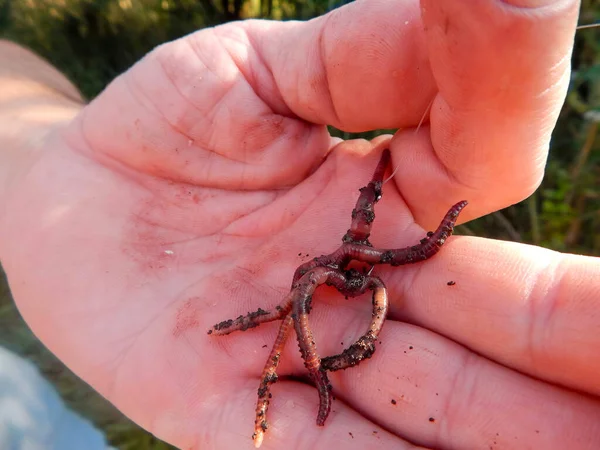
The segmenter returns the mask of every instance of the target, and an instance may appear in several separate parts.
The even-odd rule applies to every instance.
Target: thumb
[[[451,202],[466,198],[471,202],[467,216],[479,216],[515,203],[530,195],[538,186],[543,175],[551,135],[566,94],[570,76],[570,60],[580,2],[573,0],[448,0],[441,2],[434,0],[422,0],[421,5],[431,67],[439,92],[431,108],[431,131],[425,127],[416,143],[406,141],[412,137],[408,133],[400,134],[393,145],[402,146],[402,151],[394,152],[395,165],[399,166],[397,181],[406,200],[420,223],[430,224]],[[423,192],[429,193],[431,198],[423,202]],[[420,172],[419,178],[410,175]]]

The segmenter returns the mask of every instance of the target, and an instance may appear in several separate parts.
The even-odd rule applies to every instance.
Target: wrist
[[[59,72],[46,62],[28,50],[10,42],[0,40],[0,216],[2,216],[5,203],[10,193],[39,157],[40,152],[47,137],[51,132],[70,122],[83,106],[83,100],[73,85]]]

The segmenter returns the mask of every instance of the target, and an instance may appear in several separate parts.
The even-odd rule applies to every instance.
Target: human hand
[[[398,170],[378,206],[372,241],[379,247],[399,247],[417,242],[427,228],[433,227],[452,203],[465,197],[471,203],[462,215],[473,218],[519,201],[534,190],[542,177],[549,138],[565,93],[578,4],[572,1],[525,9],[489,0],[480,2],[423,0],[425,33],[417,3],[357,2],[309,23],[242,22],[200,32],[157,49],[111,85],[67,127],[49,137],[38,161],[6,196],[0,252],[18,306],[35,332],[62,360],[142,427],[181,448],[250,448],[257,380],[277,328],[272,323],[243,334],[216,338],[205,335],[212,323],[258,308],[275,305],[288,290],[294,269],[308,258],[336,249],[347,227],[358,188],[368,182],[380,149],[389,144]],[[597,349],[598,260],[489,240],[462,237],[450,240],[441,253],[426,264],[377,270],[390,289],[391,311],[374,358],[331,378],[337,400],[324,429],[314,426],[317,403],[315,390],[298,380],[305,372],[294,345],[288,345],[273,392],[269,431],[263,447],[325,448],[342,443],[348,448],[432,446],[438,448],[573,448],[596,448],[600,442]],[[327,289],[319,291],[311,318],[321,356],[335,353],[363,331],[371,306],[358,298],[349,304]],[[351,131],[397,127],[409,128],[392,138],[340,143],[328,137],[326,123]],[[430,125],[413,131],[432,99]]]

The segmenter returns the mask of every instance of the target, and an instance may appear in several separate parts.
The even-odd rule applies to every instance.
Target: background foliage
[[[155,46],[202,28],[244,18],[309,19],[349,2],[349,0],[0,0],[0,37],[8,38],[29,47],[50,61],[73,80],[87,98],[93,98],[116,76],[124,71]],[[458,232],[535,244],[562,251],[600,255],[600,146],[597,138],[600,119],[600,32],[597,28],[577,32],[570,91],[554,134],[545,178],[537,192],[525,201],[460,227]],[[22,320],[12,302],[5,281],[0,280],[0,343],[34,361],[42,371],[57,387],[68,403],[104,430],[112,444],[120,449],[166,449],[170,447],[134,425],[59,362],[32,334]],[[583,0],[580,23],[600,22],[600,0]],[[332,133],[345,138],[357,136],[332,128]],[[371,137],[380,132],[375,130],[359,136]]]

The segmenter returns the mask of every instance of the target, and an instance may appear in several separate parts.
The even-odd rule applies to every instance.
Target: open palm
[[[275,323],[225,337],[207,336],[207,330],[216,322],[277,304],[288,291],[295,267],[311,258],[338,248],[359,189],[368,182],[382,148],[390,146],[397,171],[377,207],[372,241],[377,247],[399,247],[418,242],[456,200],[470,200],[462,219],[474,218],[521,200],[536,188],[542,176],[549,138],[566,90],[577,5],[573,0],[530,9],[494,1],[399,2],[358,2],[307,23],[242,22],[205,30],[158,48],[116,80],[71,123],[48,138],[46,150],[9,201],[4,228],[3,259],[18,306],[38,336],[77,373],[140,425],[181,448],[250,448],[257,381],[278,328]],[[391,311],[374,358],[351,370],[330,375],[337,400],[324,428],[314,426],[318,395],[303,379],[305,373],[295,345],[287,346],[275,387],[265,448],[411,448],[414,444],[445,448],[596,448],[600,444],[598,363],[599,290],[588,281],[600,276],[598,259],[560,255],[537,248],[465,237],[452,239],[432,261],[403,268],[375,268],[390,289]],[[370,312],[369,300],[345,300],[330,288],[319,289],[311,319],[321,355],[336,354],[364,331]],[[353,132],[378,128],[404,128],[391,139],[343,142],[330,138],[325,123]],[[415,127],[431,103],[430,121],[415,132]]]

